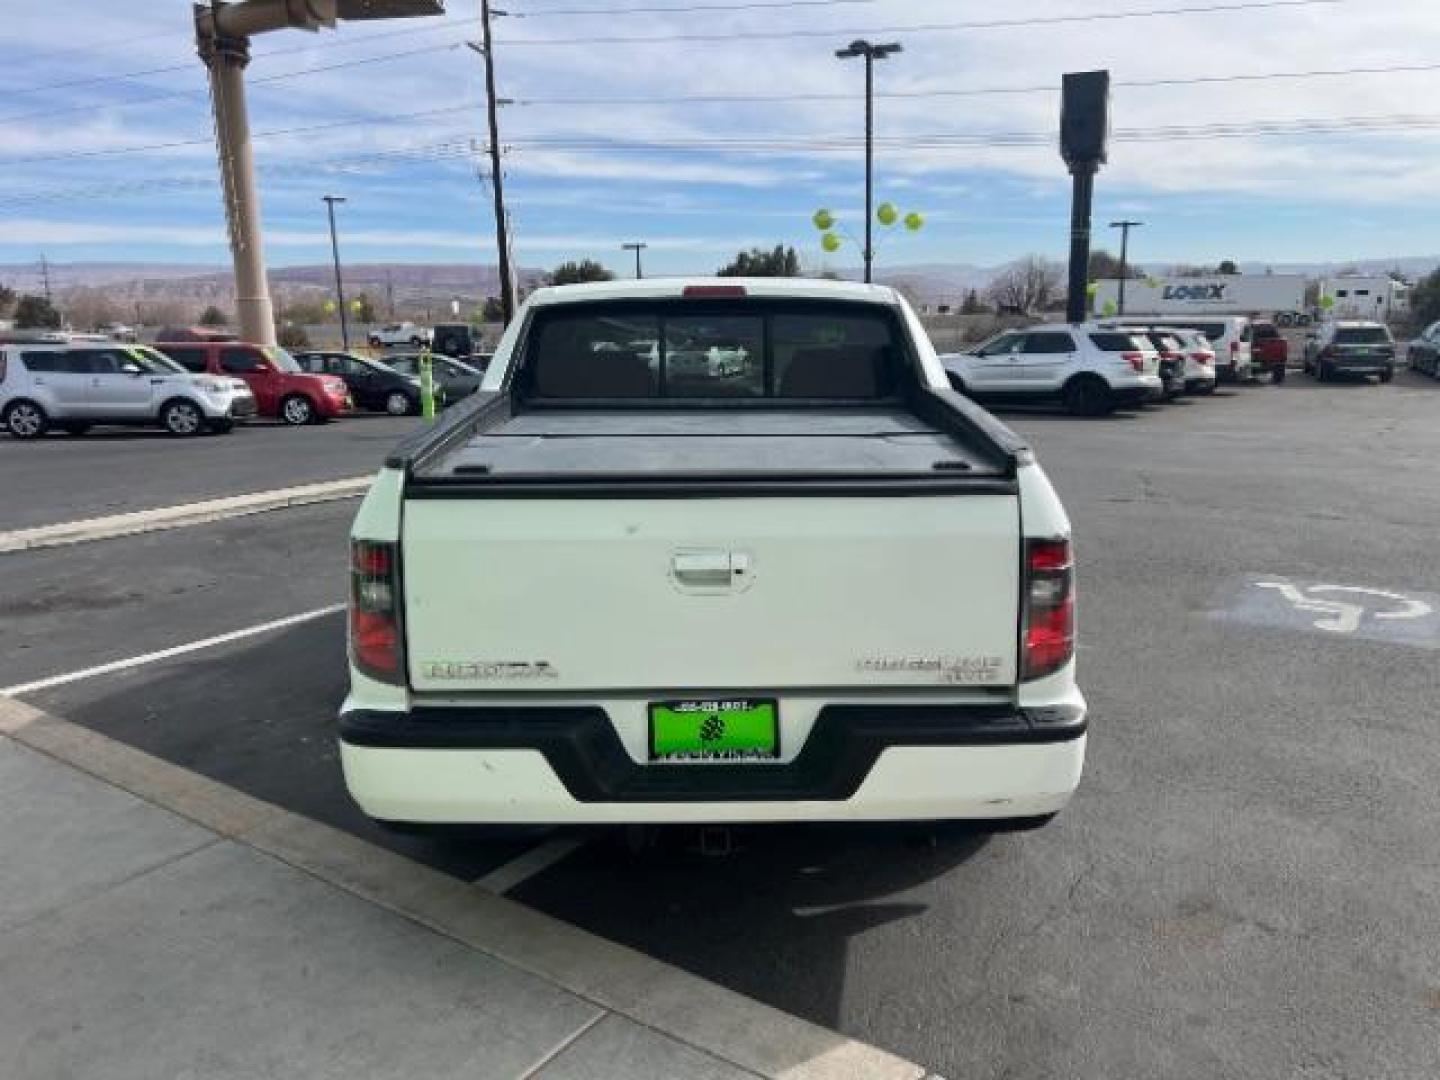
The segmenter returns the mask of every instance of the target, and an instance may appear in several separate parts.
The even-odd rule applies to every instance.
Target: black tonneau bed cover
[[[586,476],[731,474],[735,476],[772,475],[792,473],[848,475],[920,474],[934,470],[985,471],[988,463],[968,453],[957,441],[898,408],[772,411],[578,411],[522,413],[477,434],[423,470],[424,478],[487,475],[497,478],[541,474],[579,479]]]

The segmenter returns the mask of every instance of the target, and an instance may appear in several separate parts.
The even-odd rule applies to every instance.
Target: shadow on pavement
[[[659,829],[657,848],[636,854],[626,849],[623,830],[598,831],[594,841],[555,870],[522,885],[510,895],[547,913],[702,975],[737,991],[831,1028],[840,1025],[848,969],[860,961],[852,955],[851,940],[876,927],[923,916],[929,905],[905,900],[904,892],[946,874],[984,848],[989,834],[962,825],[819,824],[746,826],[731,831],[732,847],[726,854],[707,853],[696,826]]]

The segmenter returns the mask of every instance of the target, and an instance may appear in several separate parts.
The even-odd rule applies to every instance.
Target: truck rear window
[[[521,374],[528,397],[563,400],[804,399],[870,401],[891,395],[903,353],[894,317],[887,309],[871,305],[748,302],[731,304],[655,301],[584,305],[539,312],[529,340]]]

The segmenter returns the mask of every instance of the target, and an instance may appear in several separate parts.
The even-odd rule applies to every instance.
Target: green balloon
[[[1092,281],[1087,284],[1086,289],[1087,296],[1092,299],[1094,299],[1098,291],[1098,283]]]
[[[893,225],[899,218],[899,210],[893,203],[885,202],[880,205],[876,212],[876,215],[881,224],[888,226]]]
[[[834,234],[826,232],[822,237],[821,242],[822,248],[827,252],[833,253],[839,250],[841,246],[841,239]]]
[[[821,209],[816,211],[812,219],[814,226],[819,230],[823,232],[827,231],[833,227],[835,223],[834,215],[827,209]]]
[[[911,212],[905,216],[904,222],[906,229],[913,232],[918,231],[923,228],[925,221],[923,216],[918,212]]]
[[[1118,310],[1114,301],[1107,300],[1103,306],[1102,312],[1104,316],[1109,317],[1116,315]]]
[[[1331,310],[1335,305],[1335,300],[1332,296],[1326,295],[1320,298],[1319,305],[1323,310]]]

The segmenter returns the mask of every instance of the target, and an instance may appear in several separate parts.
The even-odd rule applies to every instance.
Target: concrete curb
[[[845,1037],[407,859],[344,832],[294,814],[8,697],[0,697],[0,733],[161,807],[540,978],[612,1012],[769,1080],[922,1080],[927,1071],[889,1053]]]
[[[280,509],[346,499],[364,495],[373,479],[370,475],[259,492],[0,533],[0,554],[32,550],[179,528]]]

